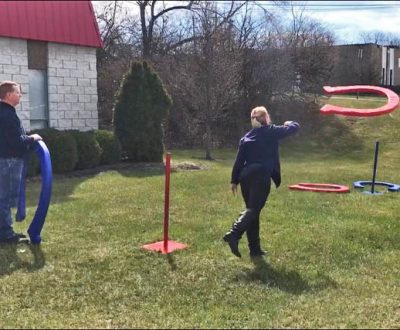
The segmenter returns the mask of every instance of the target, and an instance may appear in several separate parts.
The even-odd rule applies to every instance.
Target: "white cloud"
[[[337,4],[333,7],[323,6],[322,10],[313,10],[313,9],[306,11],[310,16],[318,20],[332,30],[337,35],[339,43],[344,43],[361,42],[360,37],[360,32],[372,32],[377,31],[385,33],[389,33],[400,36],[400,1],[394,1],[390,2],[384,1],[373,1],[345,2],[341,1],[340,3],[348,3],[342,7]],[[355,3],[355,6],[349,6],[350,3]],[[331,0],[325,3],[332,3]],[[332,2],[334,4],[340,2]]]
[[[333,32],[334,32],[337,38],[337,43],[350,43],[363,42],[360,37],[360,33],[365,32],[373,32],[377,31],[385,33],[389,33],[400,37],[400,1],[292,1],[287,3],[293,5],[295,10],[304,10],[304,14],[316,19]],[[279,13],[285,15],[291,16],[291,7],[282,7],[278,8],[272,1],[257,1],[257,3],[272,13]]]

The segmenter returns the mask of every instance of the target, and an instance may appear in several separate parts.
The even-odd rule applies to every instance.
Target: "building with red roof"
[[[69,129],[89,130],[98,128],[97,93],[96,49],[103,46],[91,1],[0,1],[0,81],[11,80],[20,83],[24,95],[18,111],[25,127],[29,130],[39,128],[50,127],[64,130]]]

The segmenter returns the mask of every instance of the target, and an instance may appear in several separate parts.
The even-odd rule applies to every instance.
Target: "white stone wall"
[[[0,37],[0,81],[9,80],[15,81],[21,85],[23,96],[20,105],[16,107],[18,115],[22,122],[22,123],[26,130],[30,130],[29,92],[28,69],[27,44],[26,40]]]
[[[77,129],[82,131],[94,129],[98,129],[97,88],[96,48],[50,43],[48,43],[48,88],[49,126],[60,130]],[[27,46],[26,40],[11,38],[0,37],[0,81],[7,80],[12,80],[21,84],[23,95],[22,102],[17,108],[18,114],[26,130],[30,131],[29,90]]]
[[[49,111],[50,127],[54,127],[60,129],[78,129],[82,131],[93,129],[98,129],[97,88],[96,48],[60,44],[52,43],[48,43],[48,79],[49,101]]]

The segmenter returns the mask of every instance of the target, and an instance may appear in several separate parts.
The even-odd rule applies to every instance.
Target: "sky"
[[[305,6],[305,13],[319,21],[330,30],[334,32],[337,38],[337,44],[342,44],[364,42],[360,37],[360,32],[373,32],[377,31],[385,33],[390,33],[400,37],[400,1],[291,1],[295,6]],[[270,1],[260,1],[258,2],[267,8],[274,8]]]
[[[291,1],[295,6],[299,8],[304,6],[305,10],[304,13],[320,22],[336,35],[336,44],[362,43],[364,41],[359,34],[363,32],[378,32],[389,33],[397,36],[400,40],[400,1]],[[272,1],[264,1],[260,0],[256,3],[273,12],[278,10]],[[98,7],[103,1],[93,1],[94,7]],[[176,3],[176,1],[165,1],[171,4]],[[127,1],[126,4],[131,4],[135,1]]]

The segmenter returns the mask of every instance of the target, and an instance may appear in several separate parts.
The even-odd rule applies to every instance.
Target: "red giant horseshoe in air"
[[[334,87],[326,86],[322,87],[327,94],[342,94],[354,92],[367,92],[374,93],[380,95],[386,96],[388,100],[384,106],[378,108],[372,109],[366,109],[348,108],[327,104],[323,106],[319,111],[323,114],[337,114],[347,116],[358,116],[363,117],[376,116],[386,114],[391,112],[397,108],[399,104],[399,96],[391,90],[384,88],[375,86],[361,85],[357,85],[353,86],[342,86]]]

